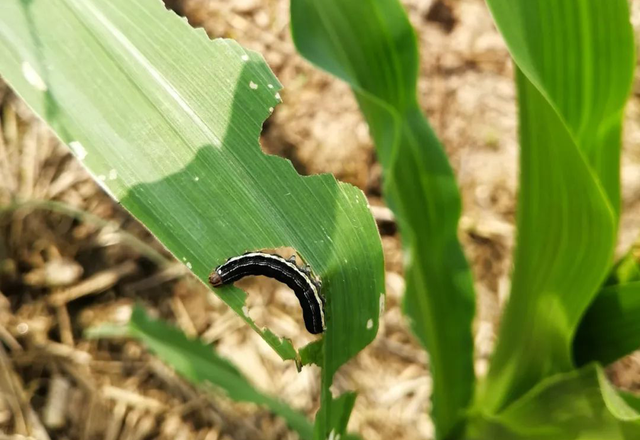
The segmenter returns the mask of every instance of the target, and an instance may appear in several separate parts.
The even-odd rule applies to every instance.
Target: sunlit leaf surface
[[[378,329],[379,299],[384,289],[382,252],[378,232],[361,191],[349,185],[340,184],[330,175],[300,177],[288,161],[261,153],[258,142],[261,125],[278,102],[280,85],[259,54],[248,52],[231,40],[209,40],[203,30],[195,30],[156,0],[3,0],[0,4],[0,73],[24,100],[45,119],[102,186],[150,230],[180,260],[205,282],[210,271],[228,258],[247,251],[288,246],[294,248],[322,280],[327,303],[327,329],[324,335],[323,366],[329,376],[373,339]],[[215,291],[286,360],[299,356],[290,343],[257,326],[243,311],[246,294],[232,286]]]
[[[609,382],[601,368],[595,365],[589,365],[581,369],[556,375],[544,380],[500,414],[483,420],[477,420],[465,440],[484,440],[489,439],[512,440],[632,440],[640,438],[640,405],[637,397],[630,395],[619,395]]]
[[[563,0],[487,0],[516,64],[520,114],[520,182],[517,219],[517,239],[511,295],[502,320],[498,341],[487,381],[477,405],[485,412],[497,412],[522,395],[544,378],[573,368],[573,338],[582,316],[594,298],[610,267],[617,226],[619,198],[618,174],[622,109],[629,91],[633,70],[633,41],[626,0],[597,1]]]
[[[445,438],[458,429],[473,390],[473,379],[471,323],[474,311],[473,286],[468,266],[457,238],[457,227],[460,214],[460,199],[453,173],[443,149],[417,103],[416,94],[418,56],[414,32],[400,3],[396,0],[345,1],[341,0],[291,0],[291,10],[293,37],[299,51],[312,62],[349,83],[353,90],[369,126],[383,170],[385,200],[393,210],[399,222],[406,257],[405,264],[406,292],[405,309],[416,335],[429,352],[430,368],[434,379],[433,400],[433,416],[439,438]]]

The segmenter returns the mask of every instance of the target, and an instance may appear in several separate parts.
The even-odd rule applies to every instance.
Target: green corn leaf
[[[342,438],[345,436],[347,425],[357,397],[356,393],[348,392],[342,394],[335,399],[331,398],[331,402],[322,406],[316,416],[316,422],[314,430],[314,439],[322,439],[326,438],[331,439]],[[359,437],[347,434],[347,438],[355,439]],[[326,427],[330,427],[329,433],[325,436]]]
[[[47,121],[100,183],[204,283],[213,267],[246,251],[287,246],[295,249],[322,280],[327,303],[327,328],[322,349],[322,364],[328,377],[371,341],[378,330],[379,300],[384,290],[382,246],[362,192],[327,175],[304,177],[298,175],[288,161],[261,153],[258,142],[261,124],[279,100],[280,85],[260,55],[245,50],[232,40],[209,40],[203,30],[196,31],[156,0],[5,0],[0,3],[0,73],[35,112]],[[245,293],[231,286],[217,289],[216,293],[276,350],[283,359],[300,359],[291,343],[256,325],[243,310]]]
[[[496,412],[520,396],[542,379],[573,368],[572,341],[581,317],[597,293],[610,265],[615,238],[619,200],[618,174],[622,109],[629,90],[633,67],[633,43],[626,0],[583,2],[579,0],[545,0],[537,2],[522,0],[487,0],[490,8],[516,63],[520,110],[521,173],[518,206],[518,233],[511,296],[505,311],[495,353],[479,405],[489,412]]]
[[[481,419],[473,419],[466,440],[498,439],[503,440],[632,440],[640,438],[640,418],[638,398],[627,393],[618,393],[607,380],[601,367],[592,364],[578,370],[553,376],[543,381],[497,416]]]
[[[620,284],[624,284],[633,282],[640,281],[640,241],[637,240],[631,247],[613,267],[610,272],[605,284],[609,286]]]
[[[315,64],[350,84],[369,125],[384,172],[384,189],[386,201],[398,218],[406,255],[406,311],[416,335],[429,351],[431,369],[434,379],[433,414],[438,438],[446,438],[457,429],[472,395],[473,381],[471,322],[474,314],[474,296],[470,272],[457,238],[457,226],[460,213],[460,198],[451,168],[442,147],[417,104],[416,93],[418,59],[416,38],[405,13],[397,0],[346,1],[342,0],[291,0],[291,18],[294,41],[301,54]]]
[[[620,196],[619,183],[621,129],[624,106],[630,92],[635,64],[634,35],[630,23],[628,2],[624,0],[541,0],[533,2],[525,0],[487,0],[488,5],[517,65],[556,111],[597,176],[615,213],[619,215]]]
[[[598,361],[606,365],[640,348],[640,281],[631,283],[611,286],[602,289],[582,320],[574,341],[574,356],[578,365],[583,365],[591,361]]]
[[[640,396],[626,391],[618,390],[618,394],[625,402],[628,406],[635,410],[636,413],[640,414]]]
[[[221,357],[210,347],[198,340],[187,338],[185,334],[178,329],[159,320],[151,319],[141,307],[135,307],[125,334],[140,341],[162,360],[173,367],[176,372],[194,384],[213,384],[216,390],[223,391],[230,399],[240,402],[251,402],[268,408],[276,414],[285,419],[289,426],[297,432],[302,439],[310,440],[312,436],[312,426],[306,417],[277,399],[259,391],[244,377],[236,367],[227,360]]]
[[[578,321],[605,275],[612,254],[614,241],[614,219],[603,192],[561,121],[536,88],[519,71],[518,80],[520,109],[521,151],[521,170],[517,225],[518,233],[511,297],[505,310],[495,353],[493,357],[483,404],[490,411],[496,410],[521,395],[542,378],[572,368],[571,343]]]

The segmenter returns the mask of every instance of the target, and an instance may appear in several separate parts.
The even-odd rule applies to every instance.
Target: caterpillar
[[[321,281],[312,276],[309,266],[297,267],[295,254],[288,259],[286,259],[278,255],[260,252],[249,252],[242,255],[230,258],[224,263],[215,268],[209,276],[209,283],[215,287],[234,283],[247,276],[253,276],[260,275],[275,279],[293,290],[301,305],[306,329],[310,334],[319,334],[325,330],[325,318],[324,314],[325,300],[321,293]]]

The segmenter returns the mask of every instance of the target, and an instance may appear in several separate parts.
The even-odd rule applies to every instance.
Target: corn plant
[[[620,211],[619,166],[622,118],[634,68],[634,48],[627,1],[554,1],[486,0],[512,55],[516,68],[520,123],[520,177],[517,224],[517,242],[510,297],[503,318],[488,377],[477,380],[473,376],[471,330],[473,295],[467,267],[456,238],[460,199],[441,146],[415,104],[417,53],[413,29],[396,1],[343,2],[338,0],[292,0],[292,27],[297,47],[310,61],[350,83],[372,132],[385,174],[386,201],[398,217],[405,249],[410,256],[407,268],[406,311],[416,334],[429,352],[431,370],[434,377],[433,414],[438,438],[511,439],[640,438],[637,397],[615,391],[603,374],[602,362],[609,363],[640,347],[640,293],[635,259],[628,257],[612,271],[625,274],[602,286],[612,269],[612,257]]]
[[[293,247],[323,281],[327,320],[323,337],[304,350],[256,325],[245,311],[245,293],[231,285],[217,290],[218,295],[284,359],[301,364],[312,362],[322,366],[322,408],[317,429],[320,436],[343,434],[355,395],[347,393],[334,400],[329,390],[335,371],[375,338],[384,286],[382,249],[376,226],[362,192],[327,175],[301,177],[287,160],[264,154],[257,143],[262,124],[279,100],[280,85],[260,55],[245,50],[232,40],[210,40],[202,29],[195,30],[156,0],[129,1],[11,0],[0,3],[0,71],[9,84],[51,127],[101,185],[152,232],[173,255],[205,283],[212,269],[228,258],[252,250]],[[177,363],[190,358],[171,337],[154,336],[167,344],[155,344],[141,330],[145,317],[138,312],[129,328],[131,335],[144,338],[153,349]],[[311,434],[290,412],[277,410],[307,439]],[[262,396],[234,395],[255,401]]]
[[[607,380],[602,367],[640,347],[640,271],[632,254],[613,265],[613,252],[620,210],[619,165],[622,116],[635,64],[633,39],[626,0],[486,0],[515,62],[520,121],[520,187],[512,289],[487,378],[474,376],[472,326],[475,300],[471,273],[457,238],[460,198],[451,167],[416,98],[418,56],[415,34],[398,0],[291,0],[291,26],[297,48],[307,59],[350,84],[369,125],[384,172],[384,196],[397,217],[407,257],[405,311],[415,335],[428,351],[434,382],[432,415],[438,439],[640,439],[640,398],[616,390]],[[344,437],[355,393],[333,397],[329,390],[336,370],[375,338],[384,286],[381,244],[362,192],[327,175],[300,177],[286,160],[262,154],[257,141],[262,123],[279,100],[280,85],[260,56],[229,40],[210,41],[201,30],[193,30],[155,0],[4,0],[0,5],[0,74],[51,127],[100,183],[204,283],[214,266],[246,251],[287,246],[295,249],[322,280],[326,304],[326,333],[303,349],[257,326],[244,311],[245,293],[231,286],[215,292],[285,360],[322,366],[321,407],[313,427],[300,415],[272,397],[256,392],[234,367],[206,347],[136,310],[125,332],[137,338],[189,379],[223,388],[233,399],[263,404],[284,418],[304,438],[322,439]]]

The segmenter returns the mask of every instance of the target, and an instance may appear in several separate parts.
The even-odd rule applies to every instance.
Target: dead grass
[[[294,439],[282,421],[252,405],[242,405],[196,390],[131,341],[87,341],[82,330],[101,322],[126,320],[134,302],[140,302],[160,316],[176,323],[189,335],[198,335],[235,362],[258,387],[277,396],[310,415],[318,409],[319,371],[307,367],[299,374],[291,363],[283,363],[242,321],[169,257],[144,228],[107,197],[68,152],[4,85],[0,85],[0,207],[29,201],[0,216],[0,434],[0,438],[73,439]],[[266,124],[262,141],[265,151],[290,158],[301,174],[328,172],[365,190],[380,222],[387,265],[387,307],[377,339],[336,376],[337,391],[352,389],[360,392],[349,427],[367,439],[431,439],[434,431],[428,415],[431,387],[427,356],[411,336],[399,309],[404,283],[399,236],[380,196],[380,173],[367,129],[346,86],[313,68],[296,54],[288,33],[288,0],[173,0],[170,5],[215,37],[230,37],[263,54],[285,87],[283,101]],[[517,170],[516,109],[509,57],[482,0],[404,0],[421,42],[420,98],[453,163],[463,193],[464,207],[461,237],[475,273],[479,311],[476,325],[477,371],[485,373],[502,302],[508,293]],[[623,169],[624,203],[620,250],[635,239],[640,221],[640,131],[638,127],[638,99],[635,95],[629,106]],[[255,282],[248,286],[252,316],[282,335],[298,335],[302,326],[296,304],[276,284]],[[638,389],[640,363],[637,356],[626,359],[611,370],[612,378],[629,389]],[[640,25],[639,1],[633,1],[635,26]]]

